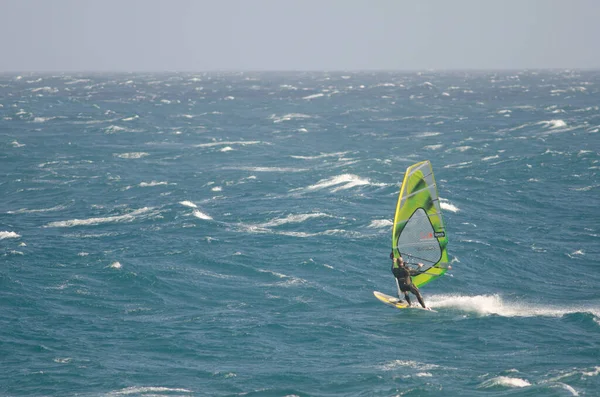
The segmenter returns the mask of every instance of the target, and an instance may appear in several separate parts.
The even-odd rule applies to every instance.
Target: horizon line
[[[365,69],[254,69],[236,69],[232,68],[196,70],[188,69],[150,69],[146,70],[142,69],[133,69],[129,70],[119,69],[93,70],[78,69],[50,70],[35,69],[25,70],[12,70],[0,71],[0,75],[36,74],[66,73],[95,74],[107,74],[111,73],[118,74],[150,73],[157,74],[175,74],[180,73],[184,74],[201,73],[412,73],[435,72],[519,72],[531,71],[536,72],[542,71],[544,72],[553,71],[600,71],[600,67],[525,67],[521,68],[448,68],[396,69],[381,68]]]

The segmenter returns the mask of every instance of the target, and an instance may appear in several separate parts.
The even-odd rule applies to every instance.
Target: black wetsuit
[[[417,298],[422,307],[426,308],[422,297],[417,287],[412,283],[411,276],[417,275],[420,273],[416,270],[410,269],[405,266],[398,266],[394,263],[392,266],[392,271],[397,280],[400,289],[404,294],[407,301],[410,306],[411,302],[408,293],[409,291],[413,293]]]

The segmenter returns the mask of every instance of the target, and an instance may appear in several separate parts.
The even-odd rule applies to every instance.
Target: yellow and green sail
[[[402,256],[405,262],[412,264],[423,263],[422,273],[412,278],[415,285],[421,286],[443,275],[447,270],[449,262],[446,248],[448,241],[442,215],[439,197],[431,163],[427,160],[415,164],[407,168],[402,184],[395,214],[392,233],[392,250],[394,257]]]

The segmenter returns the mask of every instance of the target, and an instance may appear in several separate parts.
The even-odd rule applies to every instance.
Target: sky
[[[0,0],[0,72],[51,71],[196,71],[328,70],[468,70],[600,68],[600,1],[586,0],[307,0]]]

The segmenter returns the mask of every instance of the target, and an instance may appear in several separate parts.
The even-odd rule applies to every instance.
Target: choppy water
[[[181,396],[589,396],[600,395],[600,276],[598,272],[600,224],[600,71],[517,71],[469,73],[262,73],[1,75],[0,80],[0,298],[0,394],[8,396],[148,396],[152,395]],[[422,289],[426,302],[438,312],[394,310],[376,301],[371,291],[395,292],[389,261],[392,217],[405,167],[424,158],[432,161],[443,202],[453,271]]]

